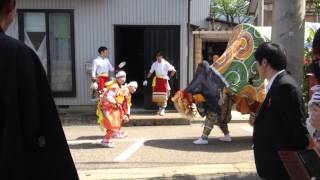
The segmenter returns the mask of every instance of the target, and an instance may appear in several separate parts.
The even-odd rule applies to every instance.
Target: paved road
[[[201,123],[184,126],[151,126],[125,127],[122,129],[130,135],[127,138],[114,140],[115,148],[104,148],[99,144],[105,132],[100,130],[98,126],[69,126],[64,128],[73,157],[81,179],[133,179],[146,178],[169,179],[258,179],[255,173],[255,169],[251,141],[252,128],[247,123],[230,123],[230,131],[234,141],[229,143],[217,141],[217,137],[223,136],[220,130],[215,128],[212,133],[209,140],[209,145],[195,145],[191,142],[201,135],[202,127]]]

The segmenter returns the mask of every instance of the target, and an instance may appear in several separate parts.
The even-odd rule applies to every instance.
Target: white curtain
[[[70,19],[70,15],[66,13],[49,13],[49,38],[50,42],[51,78],[51,86],[54,91],[72,91],[72,67],[71,46],[71,42]]]

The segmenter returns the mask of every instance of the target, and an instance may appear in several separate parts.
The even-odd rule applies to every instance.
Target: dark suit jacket
[[[0,28],[0,171],[1,179],[5,177],[13,180],[17,179],[34,180],[42,179],[49,180],[76,180],[78,177],[60,121],[47,78],[39,59],[35,52],[21,42],[7,36]]]
[[[308,143],[308,140],[306,136],[307,130],[303,124],[305,119],[304,114],[304,110],[301,92],[299,87],[293,78],[285,72],[282,72],[275,78],[263,104],[257,114],[254,126],[253,141],[258,174],[268,175],[270,168],[275,168],[280,161],[277,154],[277,150],[298,150],[305,149]],[[263,162],[259,162],[266,160],[270,162],[270,164]]]

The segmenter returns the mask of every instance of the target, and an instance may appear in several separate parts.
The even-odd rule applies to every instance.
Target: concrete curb
[[[191,123],[191,121],[189,119],[181,117],[164,116],[160,116],[148,115],[150,116],[144,115],[134,115],[129,122],[124,124],[124,126],[147,126],[172,125],[190,125]]]
[[[235,175],[239,177],[250,174],[251,178],[249,179],[257,179],[256,172],[254,163],[245,163],[223,164],[208,164],[196,165],[180,166],[162,167],[140,168],[110,169],[88,170],[77,170],[81,180],[82,179],[90,180],[107,179],[132,179],[167,178],[171,178],[178,177],[186,179],[182,177],[188,177],[193,179],[198,176],[209,176],[210,178],[215,177],[219,177],[223,179],[231,175]],[[236,177],[232,179],[237,179]]]
[[[132,112],[131,119],[128,123],[124,123],[123,126],[156,126],[163,125],[161,126],[168,125],[189,125],[193,123],[203,123],[205,119],[198,116],[193,118],[186,117],[174,111],[168,111],[165,116],[156,115],[156,111],[145,110],[147,111],[142,111]],[[65,111],[60,113],[60,117],[61,121],[64,126],[87,125],[97,125],[97,117],[94,113],[94,111]],[[232,119],[230,123],[247,123],[248,119],[248,115],[242,115],[234,110],[232,113]]]
[[[200,124],[204,123],[204,120],[199,119],[195,119],[191,120],[186,118],[160,118],[152,116],[136,117],[132,116],[132,118],[128,123],[124,123],[123,126],[127,127],[132,126],[155,126],[184,125],[196,124]],[[91,125],[97,125],[97,117],[93,116],[91,117],[79,116],[77,117],[61,117],[61,121],[64,126]],[[247,123],[247,120],[236,119],[232,119],[230,123]]]
[[[178,114],[179,113],[168,113],[164,116],[160,116],[151,114],[139,115],[131,115],[131,119],[128,123],[124,123],[123,126],[147,126],[168,125],[189,125],[191,124],[191,120]],[[93,115],[94,114],[88,115],[78,115],[72,114],[74,115],[60,115],[60,117],[62,124],[66,126],[79,125],[96,125],[97,123],[97,116]]]

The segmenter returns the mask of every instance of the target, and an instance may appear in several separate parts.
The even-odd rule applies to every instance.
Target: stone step
[[[124,123],[123,126],[146,126],[169,125],[189,125],[192,123],[204,123],[204,118],[197,116],[193,118],[186,117],[178,113],[174,112],[168,112],[163,116],[156,115],[156,111],[148,112],[143,113],[141,112],[136,113],[132,113],[129,123]],[[97,125],[97,117],[94,113],[90,112],[73,113],[65,113],[59,114],[63,125],[67,126],[78,125]],[[231,123],[247,123],[249,116],[247,115],[242,115],[236,111],[232,111],[232,118]]]
[[[187,117],[182,115],[175,110],[167,109],[165,116],[161,116],[157,115],[157,110],[148,110],[141,108],[132,108],[131,113],[130,121],[122,126],[145,126],[168,125],[188,125],[192,123],[203,123],[204,119],[198,115],[193,118]],[[95,106],[75,106],[67,108],[58,108],[59,113],[62,124],[67,126],[76,125],[97,125],[97,117],[95,114]],[[249,119],[249,115],[242,115],[238,112],[233,110],[232,113],[232,119],[231,123],[241,122],[245,122]]]
[[[128,123],[124,123],[123,126],[146,126],[165,125],[189,125],[191,122],[191,120],[183,116],[178,113],[173,113],[169,112],[164,116],[160,116],[155,114],[132,114]],[[91,113],[92,114],[73,114],[67,113],[65,114],[60,114],[60,118],[63,125],[67,126],[74,125],[97,125],[97,116]]]

